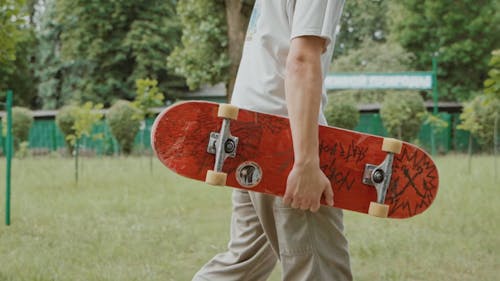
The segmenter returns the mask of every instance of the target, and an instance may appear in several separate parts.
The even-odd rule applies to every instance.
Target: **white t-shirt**
[[[286,103],[284,82],[285,74],[285,66],[291,39],[301,36],[310,35],[325,38],[327,47],[321,58],[324,78],[329,68],[332,57],[335,39],[335,35],[342,11],[344,0],[256,0],[253,12],[250,20],[240,66],[238,72],[231,103],[239,107],[256,111],[286,116],[288,115]],[[322,106],[326,105],[326,90],[323,85],[323,93]],[[320,118],[320,123],[326,123],[322,112]]]

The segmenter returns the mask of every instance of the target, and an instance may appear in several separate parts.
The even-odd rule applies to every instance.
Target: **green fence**
[[[66,148],[63,134],[52,119],[45,120],[36,120],[30,131],[29,143],[29,147],[33,154],[47,154],[55,151],[64,152]],[[456,128],[459,123],[459,114],[439,113],[440,117],[448,123],[448,127],[440,131],[435,132],[436,151],[439,153],[446,153],[453,151],[466,152],[468,148],[469,137],[469,133]],[[118,144],[112,135],[105,121],[102,121],[93,128],[93,133],[102,135],[98,139],[90,138],[84,138],[81,142],[81,148],[82,154],[88,153],[94,155],[110,155],[117,154],[120,150]],[[383,126],[379,113],[363,113],[360,117],[360,121],[355,130],[376,135],[387,136],[387,132]],[[137,135],[135,141],[135,151],[139,153],[149,149],[150,141],[150,129],[153,119],[148,119],[146,123],[142,125],[141,129]],[[421,130],[416,144],[431,152],[431,127],[428,125],[424,125]],[[479,147],[474,140],[473,145],[473,151],[479,151]],[[5,143],[5,138],[0,138],[1,146],[4,147]]]
[[[36,120],[30,130],[29,141],[29,148],[34,155],[43,155],[55,152],[67,153],[64,135],[57,126],[54,120],[48,119],[46,120]],[[101,121],[92,129],[92,135],[98,137],[84,137],[80,142],[80,149],[82,155],[88,154],[93,155],[111,155],[119,153],[119,146],[116,140],[112,135],[105,121]],[[149,150],[150,142],[150,128],[154,120],[149,118],[145,123],[141,125],[141,128],[135,139],[135,151]],[[5,140],[2,136],[0,143],[3,152],[5,145]]]
[[[459,113],[452,114],[446,113],[439,113],[439,117],[448,123],[448,127],[439,130],[435,130],[434,135],[437,152],[443,154],[453,151],[458,152],[466,152],[468,148],[470,133],[456,128],[460,124]],[[387,136],[387,132],[383,126],[380,114],[376,113],[366,114],[361,114],[359,123],[355,130],[376,135]],[[416,144],[430,152],[432,145],[432,129],[430,125],[423,125],[420,131]],[[473,151],[476,152],[480,150],[480,148],[476,141],[473,139]]]

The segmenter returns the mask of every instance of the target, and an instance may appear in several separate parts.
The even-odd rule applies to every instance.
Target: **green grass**
[[[79,185],[74,182],[74,167],[72,159],[50,158],[14,160],[12,190],[12,226],[4,227],[4,182],[5,160],[0,162],[0,216],[0,280],[188,280],[213,255],[225,249],[229,235],[230,201],[230,188],[210,187],[173,175],[155,161],[151,172],[148,158],[83,158]],[[437,158],[441,179],[440,191],[434,205],[425,213],[409,220],[383,220],[345,211],[346,234],[350,242],[352,267],[355,280],[498,280],[500,254],[500,178],[494,183],[493,158],[484,156],[474,158],[472,173],[467,173],[467,157],[460,155]],[[280,280],[278,267],[269,280]]]

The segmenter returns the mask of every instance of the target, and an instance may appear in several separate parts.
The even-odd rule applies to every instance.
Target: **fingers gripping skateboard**
[[[215,154],[215,159],[214,170],[210,170],[207,172],[205,181],[207,184],[223,186],[226,184],[227,174],[222,171],[223,162],[229,157],[235,157],[238,140],[238,138],[231,135],[230,130],[230,120],[237,120],[239,108],[235,106],[227,104],[220,104],[218,111],[218,117],[223,119],[220,133],[214,132],[211,133],[207,151],[208,153]]]
[[[388,217],[389,211],[389,205],[384,204],[392,173],[392,165],[395,154],[399,154],[402,149],[402,142],[398,140],[390,138],[384,138],[381,150],[388,153],[384,161],[378,165],[367,164],[365,168],[365,175],[362,181],[366,184],[374,186],[377,192],[377,202],[371,202],[369,207],[368,214],[373,216],[385,218]]]

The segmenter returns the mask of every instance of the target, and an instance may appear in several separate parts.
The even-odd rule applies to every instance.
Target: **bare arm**
[[[333,194],[330,183],[320,168],[318,146],[318,121],[321,99],[323,78],[320,58],[324,48],[324,39],[313,36],[296,37],[292,40],[286,66],[285,89],[294,149],[295,162],[292,170],[288,178],[286,192],[284,198],[284,204],[290,204],[294,208],[299,208],[305,210],[317,211],[320,206],[320,199],[323,194],[328,204],[333,205]]]

